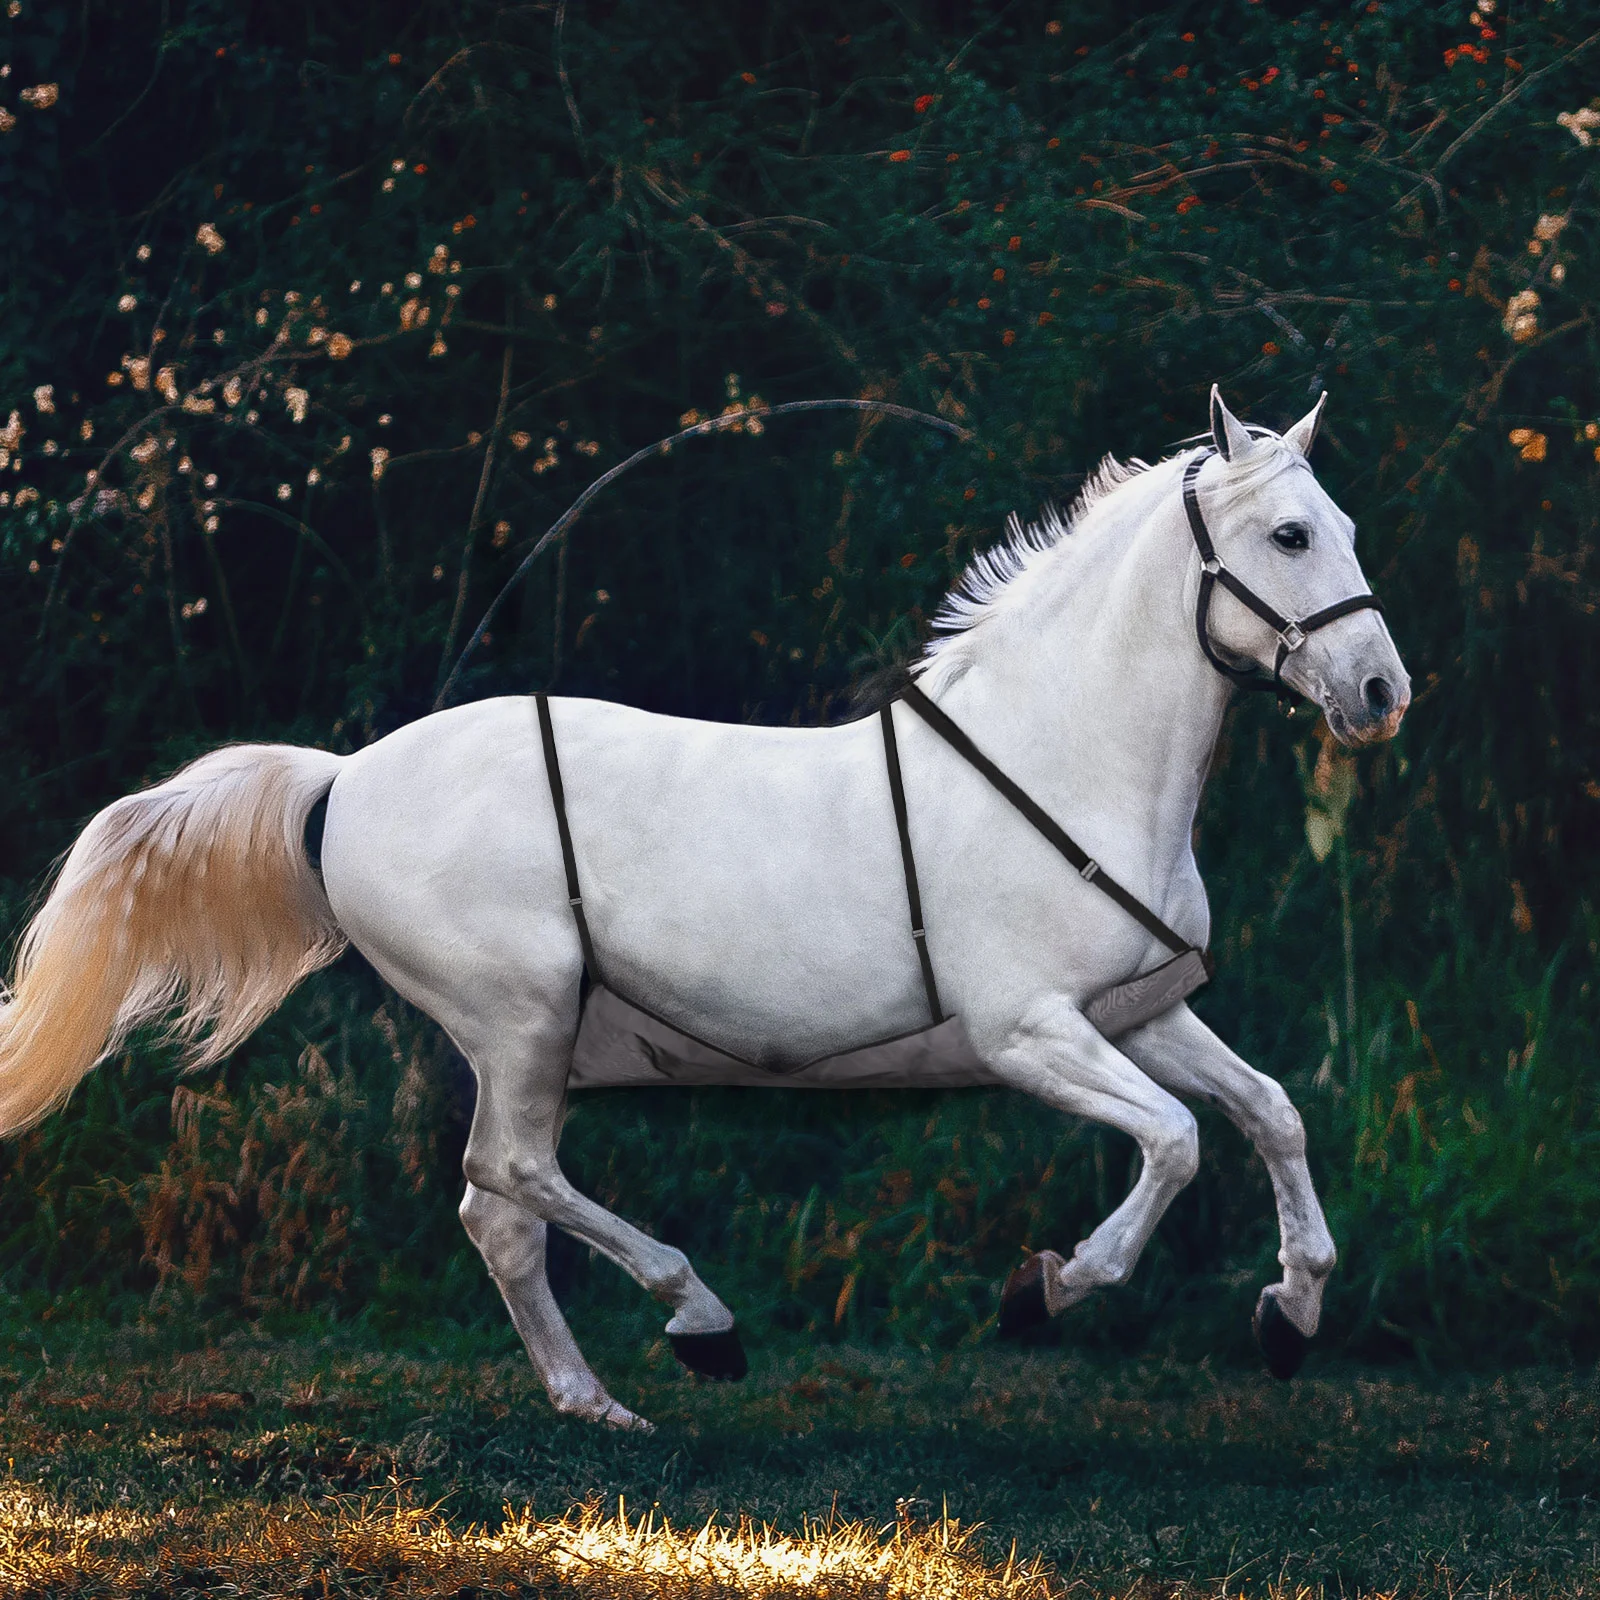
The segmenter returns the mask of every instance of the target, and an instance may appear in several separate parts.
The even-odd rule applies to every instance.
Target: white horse
[[[224,1057],[305,977],[352,941],[403,996],[439,1021],[471,1062],[479,1086],[461,1212],[557,1409],[619,1426],[648,1426],[610,1397],[581,1355],[545,1281],[547,1224],[590,1244],[673,1308],[668,1333],[714,1346],[735,1320],[686,1259],[575,1191],[556,1160],[580,1007],[581,956],[533,703],[504,697],[427,716],[350,757],[277,744],[227,747],[101,812],[82,832],[23,942],[14,992],[0,1017],[0,1132],[22,1129],[55,1108],[136,1023],[176,1010],[195,1065]],[[818,729],[709,725],[588,700],[551,703],[587,920],[606,979],[663,1019],[754,1061],[798,1064],[927,1025],[878,719]],[[1190,842],[1199,796],[1232,686],[1206,658],[1280,671],[1349,745],[1392,737],[1409,702],[1409,681],[1379,613],[1355,610],[1290,645],[1230,590],[1218,587],[1195,636],[1202,567],[1180,493],[1191,450],[1153,466],[1105,461],[1064,521],[1023,528],[971,565],[915,670],[919,687],[1161,920],[1203,949],[1210,916]],[[1314,1333],[1335,1250],[1309,1176],[1301,1120],[1279,1084],[1253,1070],[1181,1003],[1112,1043],[1084,1017],[1089,999],[1168,958],[1155,938],[1074,869],[944,741],[903,704],[893,708],[931,956],[944,1001],[994,1079],[1133,1136],[1144,1162],[1130,1195],[1071,1254],[1034,1257],[1029,1285],[1052,1314],[1129,1275],[1166,1206],[1197,1169],[1197,1125],[1178,1094],[1217,1102],[1262,1152],[1276,1193],[1284,1277],[1261,1294],[1283,1370]],[[1322,403],[1281,437],[1237,422],[1212,390],[1212,447],[1194,482],[1215,559],[1284,616],[1304,618],[1365,590],[1352,528],[1306,464]],[[320,876],[305,851],[306,818],[326,799]]]

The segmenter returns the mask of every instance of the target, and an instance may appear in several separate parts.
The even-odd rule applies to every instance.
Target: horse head
[[[1239,422],[1214,386],[1211,393],[1211,448],[1192,460],[1186,478],[1189,521],[1203,561],[1197,619],[1202,647],[1221,672],[1266,687],[1282,682],[1320,707],[1334,736],[1349,746],[1381,741],[1394,736],[1410,702],[1410,681],[1355,553],[1355,525],[1318,483],[1308,461],[1327,395],[1282,435]]]

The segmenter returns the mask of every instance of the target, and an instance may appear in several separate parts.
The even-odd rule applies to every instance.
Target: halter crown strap
[[[1195,455],[1185,469],[1182,484],[1183,507],[1202,565],[1196,612],[1196,632],[1201,649],[1214,668],[1245,689],[1275,691],[1281,702],[1292,689],[1282,681],[1281,668],[1289,655],[1301,647],[1310,633],[1360,609],[1384,610],[1381,601],[1372,593],[1348,597],[1297,621],[1286,618],[1221,563],[1198,503],[1197,480],[1200,470],[1215,452],[1206,448]],[[1278,640],[1273,673],[1269,679],[1254,665],[1240,668],[1221,658],[1210,637],[1209,612],[1215,589],[1219,584],[1274,630]]]
[[[1195,949],[1138,899],[1108,875],[1066,831],[972,742],[970,737],[913,683],[903,691],[902,698],[930,727],[1007,799],[1085,879],[1138,921],[1152,936],[1180,956]]]

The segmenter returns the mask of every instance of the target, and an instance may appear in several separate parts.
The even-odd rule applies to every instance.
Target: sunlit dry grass
[[[696,1529],[677,1529],[653,1512],[631,1517],[623,1504],[610,1516],[594,1504],[552,1521],[509,1510],[500,1529],[455,1531],[439,1515],[392,1500],[348,1502],[329,1512],[312,1509],[252,1516],[138,1515],[119,1510],[81,1516],[19,1485],[0,1491],[0,1591],[8,1595],[83,1594],[116,1598],[198,1590],[243,1596],[474,1595],[484,1592],[641,1600],[899,1600],[1045,1600],[1064,1591],[1038,1558],[989,1564],[972,1547],[972,1531],[951,1520],[878,1530],[861,1523],[811,1526],[795,1537],[743,1519],[730,1528],[713,1520]]]

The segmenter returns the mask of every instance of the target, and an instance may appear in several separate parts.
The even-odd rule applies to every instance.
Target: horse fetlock
[[[616,1403],[590,1373],[573,1373],[570,1377],[547,1380],[547,1394],[554,1409],[562,1414],[594,1421],[604,1420],[608,1412]]]
[[[1119,1253],[1097,1246],[1092,1238],[1079,1244],[1071,1260],[1062,1264],[1059,1271],[1046,1274],[1045,1287],[1046,1306],[1053,1316],[1080,1302],[1101,1287],[1120,1285],[1132,1274],[1133,1262],[1124,1260]]]
[[[1338,1258],[1336,1246],[1324,1229],[1308,1240],[1295,1240],[1292,1248],[1287,1241],[1279,1253],[1279,1259],[1285,1270],[1285,1281],[1302,1280],[1314,1285],[1319,1293],[1323,1284],[1335,1268]]]

